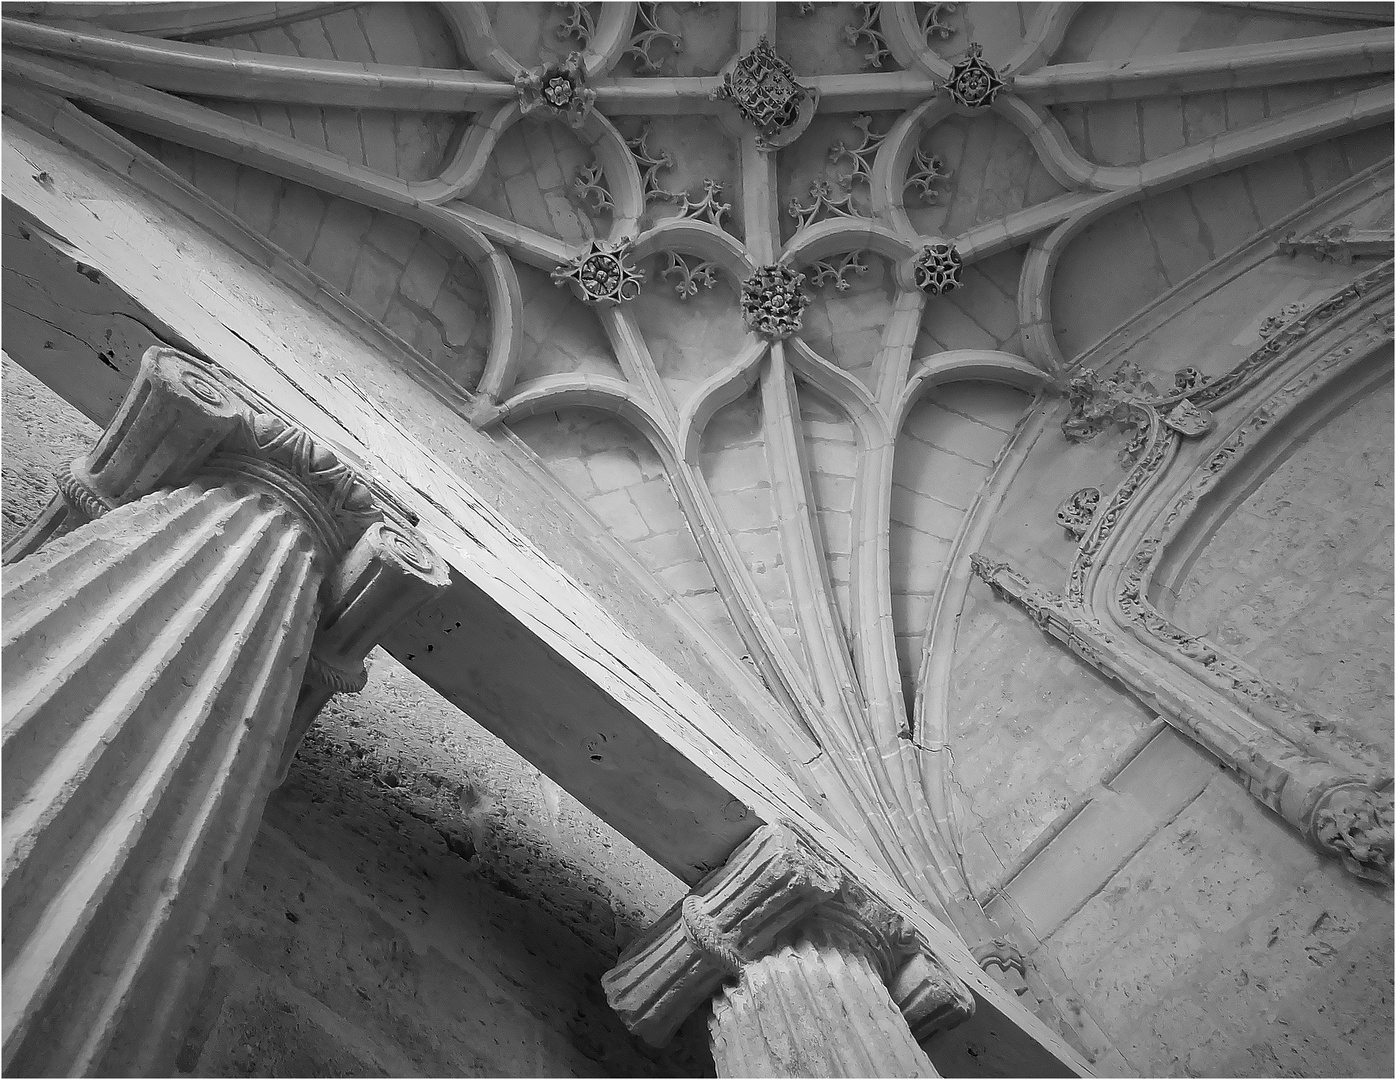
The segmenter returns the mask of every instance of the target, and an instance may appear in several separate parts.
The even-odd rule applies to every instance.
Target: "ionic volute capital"
[[[184,486],[203,476],[217,477],[220,483],[240,476],[276,496],[308,522],[330,564],[339,560],[383,512],[367,483],[328,446],[297,425],[271,413],[233,385],[210,364],[171,348],[155,347],[146,352],[133,385],[91,452],[58,474],[59,494],[36,522],[5,549],[4,562],[15,562],[50,541],[115,508],[161,490]]]
[[[848,875],[790,825],[764,825],[735,850],[725,865],[712,873],[628,947],[602,981],[610,1005],[632,1031],[654,1046],[664,1046],[689,1015],[708,1003],[729,980],[740,979],[743,967],[799,938],[868,958],[918,1039],[958,1023],[973,1013],[974,999],[966,986],[939,962],[900,915]]]

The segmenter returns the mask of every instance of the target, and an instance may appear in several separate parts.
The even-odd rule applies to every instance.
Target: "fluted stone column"
[[[68,470],[55,503],[6,553],[3,638],[4,1070],[11,1075],[146,1075],[167,1072],[221,930],[221,901],[235,887],[296,723],[302,729],[325,698],[324,683],[353,670],[386,618],[404,614],[400,595],[387,596],[380,581],[412,579],[402,591],[422,600],[446,580],[429,551],[403,527],[383,521],[369,488],[330,451],[296,428],[245,401],[208,366],[171,350],[151,349],[122,408],[91,454]]]
[[[665,1045],[689,1014],[711,1002],[710,1043],[719,1076],[797,1077],[938,1076],[918,1043],[972,1015],[974,1002],[969,990],[931,954],[897,914],[844,875],[789,826],[763,826],[691,893],[627,948],[603,982],[609,1003],[630,1029],[654,1045]]]

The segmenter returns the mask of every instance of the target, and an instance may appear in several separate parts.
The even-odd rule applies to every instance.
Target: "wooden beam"
[[[776,720],[773,703],[735,691],[633,584],[545,496],[538,480],[414,379],[407,347],[353,310],[290,259],[109,130],[65,103],[7,84],[3,191],[16,210],[142,309],[356,463],[382,488],[414,511],[452,569],[452,585],[442,600],[388,641],[393,654],[685,881],[693,882],[760,824],[788,818],[808,830],[847,871],[901,912],[976,997],[976,1015],[929,1052],[949,1075],[1090,1075],[1086,1063],[975,964],[962,943],[850,840],[826,826],[816,804],[742,732]],[[74,370],[55,389],[73,395]]]

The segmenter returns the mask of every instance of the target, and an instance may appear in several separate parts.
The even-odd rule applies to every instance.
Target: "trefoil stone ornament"
[[[954,65],[949,79],[941,87],[954,103],[966,109],[981,109],[992,105],[997,94],[1006,87],[1007,83],[997,72],[982,59],[982,47],[976,42],[970,42],[964,59]]]
[[[593,240],[586,252],[552,271],[551,277],[556,286],[570,284],[578,298],[588,304],[619,304],[636,298],[645,279],[645,272],[636,268],[631,261],[634,244],[633,238],[624,238],[613,244]]]
[[[573,127],[580,127],[589,115],[595,100],[595,91],[587,87],[582,53],[573,51],[562,64],[553,63],[518,73],[515,78],[515,86],[522,114],[527,115],[541,109],[546,109],[556,116],[565,120]]]
[[[935,242],[924,246],[913,267],[913,278],[918,289],[933,295],[940,295],[960,287],[963,261],[954,245],[946,242]]]
[[[764,34],[752,50],[731,62],[723,73],[723,84],[709,95],[714,100],[725,98],[732,100],[743,117],[759,129],[758,148],[764,151],[788,144],[800,135],[813,117],[818,97],[817,92],[799,84],[789,63],[777,54]]]
[[[802,312],[807,301],[801,287],[806,277],[783,264],[772,264],[760,267],[743,283],[740,302],[747,326],[752,330],[772,340],[782,340],[802,328]]]

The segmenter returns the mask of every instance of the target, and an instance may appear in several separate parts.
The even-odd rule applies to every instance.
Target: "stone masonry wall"
[[[282,788],[271,798],[196,1018],[176,1065],[182,1074],[201,1076],[412,1075],[708,1075],[712,1068],[701,1025],[691,1025],[661,1054],[632,1038],[604,1002],[598,981],[626,941],[684,893],[682,885],[524,761],[381,652],[374,652],[366,691],[332,701],[311,730]],[[88,450],[98,430],[6,357],[3,372],[3,528],[7,541],[44,506],[54,489],[51,471]]]

